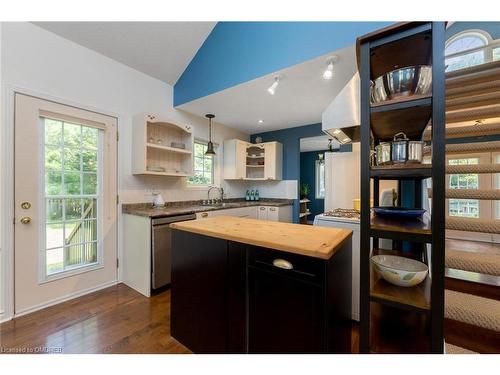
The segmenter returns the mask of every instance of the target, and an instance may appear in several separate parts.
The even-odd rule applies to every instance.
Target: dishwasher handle
[[[152,219],[152,225],[155,226],[168,224],[176,222],[191,220],[195,220],[197,215],[193,214],[188,214],[186,215],[179,215],[175,216],[165,217],[156,218]]]

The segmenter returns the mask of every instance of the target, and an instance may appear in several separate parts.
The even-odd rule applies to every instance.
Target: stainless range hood
[[[353,76],[347,84],[334,99],[325,110],[322,115],[322,131],[331,136],[337,140],[342,144],[354,142],[359,142],[360,138],[360,81],[359,74],[357,70]]]

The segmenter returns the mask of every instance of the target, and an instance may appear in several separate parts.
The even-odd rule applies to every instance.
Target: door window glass
[[[46,277],[56,274],[97,263],[99,256],[99,208],[101,200],[100,188],[101,184],[100,171],[101,151],[101,130],[77,124],[46,118],[42,118],[44,129],[44,151],[45,199],[45,245],[43,249],[44,253]]]

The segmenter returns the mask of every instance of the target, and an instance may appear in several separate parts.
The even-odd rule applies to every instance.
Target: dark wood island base
[[[196,221],[173,224],[171,304],[171,335],[195,353],[351,353],[351,231],[328,228],[314,228],[313,236],[320,236],[325,233],[336,236],[333,244],[327,241],[320,243],[326,248],[315,255],[307,255],[309,250],[291,246],[291,252],[256,245],[266,233],[259,232],[259,228],[255,228],[252,239],[245,240],[240,226],[237,237],[228,235],[228,231],[221,229],[225,235],[195,233]],[[273,223],[280,230],[305,230],[294,224]],[[296,233],[287,237],[281,247],[301,233]],[[230,218],[232,222],[244,220],[246,224],[255,220]],[[213,220],[216,226],[224,217],[203,220]]]

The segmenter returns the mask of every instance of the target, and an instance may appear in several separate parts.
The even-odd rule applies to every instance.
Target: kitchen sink
[[[209,204],[202,205],[203,207],[220,208],[232,208],[232,207],[236,208],[242,206],[238,203],[231,203],[221,202],[223,203]]]

